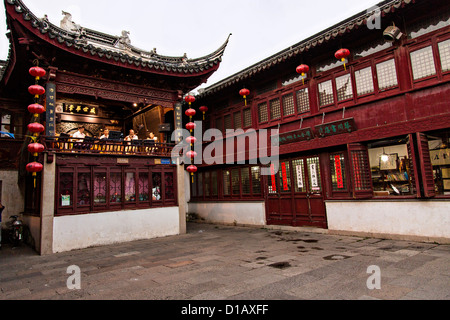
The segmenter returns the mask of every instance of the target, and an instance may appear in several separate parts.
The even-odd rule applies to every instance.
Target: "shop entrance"
[[[267,183],[266,201],[267,223],[271,225],[311,226],[327,228],[326,211],[324,201],[319,156],[310,156],[287,160],[281,160],[279,172],[270,176],[269,175]],[[272,172],[275,172],[273,165]]]

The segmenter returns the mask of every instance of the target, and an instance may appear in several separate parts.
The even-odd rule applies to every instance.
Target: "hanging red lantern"
[[[45,109],[42,105],[38,104],[32,104],[28,106],[28,111],[33,114],[34,114],[35,119],[36,118],[41,114],[45,112]]]
[[[34,186],[36,189],[36,177],[38,172],[42,172],[43,170],[43,165],[40,163],[36,162],[32,162],[32,163],[27,164],[26,169],[28,172],[32,173],[32,175],[34,179]]]
[[[43,171],[43,165],[40,163],[36,162],[32,162],[32,163],[27,164],[26,169],[28,172],[33,173],[37,173]]]
[[[244,88],[245,89],[240,90],[239,94],[244,98],[245,102],[245,106],[247,106],[247,98],[250,94],[250,91],[248,89]]]
[[[192,121],[192,117],[196,115],[196,111],[194,109],[190,108],[187,110],[186,110],[185,114],[189,117],[190,121]]]
[[[34,155],[35,156],[37,156],[38,153],[42,153],[45,149],[44,145],[43,145],[39,143],[33,143],[28,145],[28,151]]]
[[[302,64],[296,68],[296,72],[301,75],[303,83],[304,85],[304,81],[307,77],[307,75],[310,69],[308,65]]]
[[[42,68],[36,66],[29,69],[29,73],[34,77],[36,77],[36,80],[38,80],[46,75],[46,71]]]
[[[33,95],[37,98],[38,98],[38,96],[45,94],[45,88],[39,85],[33,85],[28,88],[29,93]]]
[[[335,54],[336,59],[340,60],[344,64],[344,68],[346,71],[346,63],[348,63],[347,57],[348,58],[350,56],[350,52],[349,50],[344,48],[345,49],[342,49],[338,50]]]
[[[191,131],[189,132],[191,132],[196,128],[196,124],[192,122],[186,124],[186,129]]]
[[[197,138],[194,137],[194,136],[190,136],[186,138],[186,142],[190,144],[191,146],[197,142]]]
[[[190,151],[186,153],[186,156],[191,159],[195,159],[196,156],[197,158],[197,153],[194,151]]]
[[[28,130],[33,133],[41,133],[45,131],[45,127],[41,124],[37,123],[30,123],[28,126]]]
[[[204,106],[202,106],[198,109],[203,113],[203,120],[205,120],[205,115],[207,111],[208,113],[209,108],[208,110],[208,107]]]
[[[192,178],[192,183],[194,183],[194,172],[195,174],[198,170],[198,168],[194,165],[189,165],[191,166],[187,167],[187,171],[191,174]]]
[[[191,95],[189,95],[185,97],[185,101],[190,104],[189,105],[189,106],[196,101],[195,97]]]

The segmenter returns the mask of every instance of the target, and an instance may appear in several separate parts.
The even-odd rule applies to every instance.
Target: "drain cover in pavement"
[[[291,266],[289,262],[279,262],[275,263],[268,266],[279,269],[283,269],[287,268]]]
[[[350,258],[350,256],[338,255],[333,255],[325,257],[322,259],[329,260],[344,260]]]

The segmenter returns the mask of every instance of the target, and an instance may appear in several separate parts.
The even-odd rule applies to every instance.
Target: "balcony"
[[[175,145],[171,143],[161,143],[150,140],[135,140],[131,141],[111,140],[104,140],[88,137],[81,139],[76,139],[69,137],[57,137],[41,136],[41,142],[45,147],[46,151],[58,153],[94,155],[92,154],[112,155],[127,156],[131,155],[136,156],[169,157],[171,157],[171,152]]]

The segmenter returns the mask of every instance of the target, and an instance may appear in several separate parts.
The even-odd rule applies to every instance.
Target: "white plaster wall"
[[[2,215],[2,225],[9,221],[9,217],[13,215],[20,215],[24,210],[24,199],[23,194],[20,189],[18,183],[18,171],[0,171],[0,181],[2,181],[2,197],[1,201],[5,208]]]
[[[237,223],[243,225],[266,225],[265,205],[264,202],[219,202],[215,203],[189,203],[189,213],[195,213],[208,222],[213,222],[229,224]]]
[[[450,239],[450,201],[441,201],[437,200],[429,201],[333,201],[326,202],[326,206],[329,230],[399,235],[435,238],[445,238]]]
[[[53,252],[55,253],[96,246],[103,245],[169,236],[179,234],[179,212],[178,207],[170,207],[168,208],[157,208],[141,210],[125,211],[58,217],[54,217],[53,232]]]

